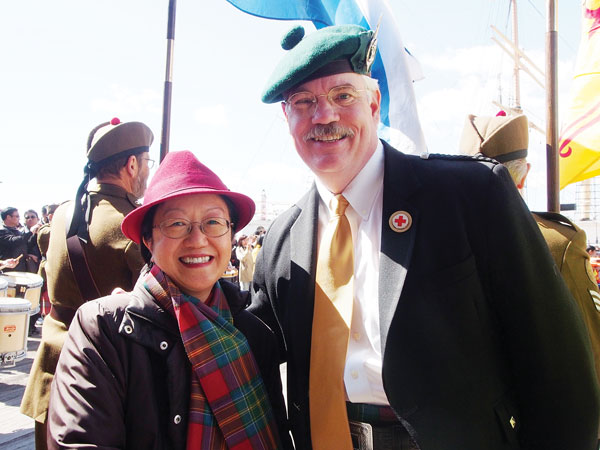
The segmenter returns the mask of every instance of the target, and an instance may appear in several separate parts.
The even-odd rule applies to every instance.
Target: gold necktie
[[[314,310],[310,362],[309,385],[310,418],[312,445],[314,450],[353,450],[346,409],[346,397],[343,377],[353,305],[353,284],[354,262],[351,229],[345,213],[348,202],[342,195],[336,195],[331,202],[331,217],[322,237],[317,263]]]

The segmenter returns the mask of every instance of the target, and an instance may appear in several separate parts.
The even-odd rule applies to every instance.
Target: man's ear
[[[137,176],[139,169],[139,162],[136,156],[134,155],[129,156],[129,157],[125,166],[127,173],[132,177],[133,177]]]
[[[372,111],[373,117],[377,119],[377,123],[379,122],[380,116],[380,111],[381,93],[379,89],[375,90],[377,91],[372,92],[371,97],[371,101],[370,106]]]
[[[527,165],[527,169],[526,172],[517,185],[518,190],[519,189],[523,189],[526,179],[531,167],[531,165],[528,161]]]
[[[285,102],[281,102],[281,106],[285,117],[287,121],[288,117],[286,109],[286,104]]]

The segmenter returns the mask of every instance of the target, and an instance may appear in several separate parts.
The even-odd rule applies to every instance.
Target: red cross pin
[[[409,230],[412,224],[412,217],[408,212],[404,211],[397,211],[390,216],[389,223],[391,229],[396,232],[401,233]]]

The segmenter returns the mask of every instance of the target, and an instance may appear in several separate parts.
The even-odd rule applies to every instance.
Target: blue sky
[[[150,156],[159,159],[166,44],[167,0],[24,0],[3,3],[0,18],[0,55],[4,64],[0,76],[0,206],[14,205],[23,210],[71,198],[81,180],[88,130],[117,115],[122,121],[139,120],[148,124],[156,134]],[[311,176],[295,153],[279,105],[264,105],[259,101],[263,85],[282,52],[278,40],[293,23],[261,19],[242,13],[224,0],[196,1],[178,0],[177,12],[170,150],[190,149],[231,187],[249,194],[259,203],[264,190],[271,211],[278,212],[298,198],[310,184]],[[512,32],[507,0],[469,0],[420,2],[404,0],[390,0],[406,46],[420,61],[426,78],[414,84],[419,113],[430,152],[455,153],[466,114],[495,114],[497,108],[490,103],[501,93],[505,101],[511,94],[511,62],[490,39],[492,24],[508,35]],[[559,2],[559,102],[565,108],[580,32],[580,2]],[[545,0],[518,0],[520,45],[543,69]],[[533,168],[526,199],[532,209],[545,209],[543,138],[532,134],[530,148]],[[528,116],[544,128],[544,92],[522,73],[522,104]]]

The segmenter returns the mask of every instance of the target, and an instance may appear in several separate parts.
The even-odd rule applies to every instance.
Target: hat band
[[[496,160],[501,163],[505,163],[511,161],[523,158],[526,158],[528,153],[527,149],[524,149],[520,150],[516,150],[516,151],[493,157]]]

